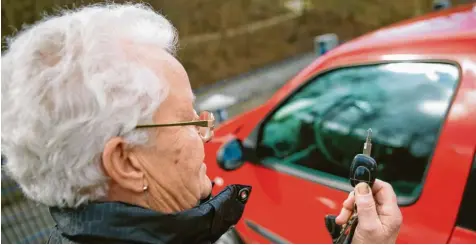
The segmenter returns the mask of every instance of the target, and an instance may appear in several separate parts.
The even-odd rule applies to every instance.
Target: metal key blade
[[[372,130],[370,127],[367,131],[367,135],[366,140],[364,144],[363,153],[364,154],[368,156],[370,156],[371,152],[372,144],[371,145]]]
[[[343,243],[347,244],[351,244],[353,239],[353,237],[355,233],[356,228],[358,224],[358,219],[357,217],[351,225],[349,232],[346,237],[345,241]]]
[[[334,240],[334,243],[340,244],[349,243],[346,241],[352,240],[353,234],[355,230],[356,224],[357,226],[358,219],[356,214],[353,214],[347,222],[343,227],[341,231],[339,236]],[[350,235],[350,240],[349,238]]]

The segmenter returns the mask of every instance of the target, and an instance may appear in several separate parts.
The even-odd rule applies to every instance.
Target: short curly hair
[[[108,3],[88,6],[74,10],[63,11],[58,15],[49,17],[23,30],[9,40],[8,50],[2,56],[2,152],[8,159],[5,167],[10,176],[17,182],[28,197],[49,206],[66,207],[76,207],[86,202],[105,197],[107,190],[107,179],[100,166],[101,154],[105,144],[111,137],[122,135],[131,145],[148,143],[148,133],[134,130],[136,124],[151,122],[154,113],[167,95],[168,87],[161,76],[126,53],[123,43],[131,43],[137,46],[153,45],[170,53],[175,54],[177,39],[177,31],[165,17],[143,4],[120,4]],[[160,55],[158,52],[147,55]]]

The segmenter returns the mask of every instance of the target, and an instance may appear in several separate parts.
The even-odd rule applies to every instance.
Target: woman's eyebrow
[[[187,103],[190,103],[188,102],[183,102],[185,103],[181,108],[177,110],[177,114],[176,114],[180,119],[181,120],[186,120],[186,121],[190,120],[194,120],[195,118],[196,101],[196,97],[192,92],[192,98],[191,105]],[[190,110],[189,106],[193,107]]]
[[[196,106],[196,95],[192,93],[192,97],[193,95],[192,100],[192,106],[195,110]]]
[[[196,98],[195,94],[191,94],[193,95],[192,100],[192,109],[193,107],[194,111],[197,111],[199,109],[197,105],[197,96]]]

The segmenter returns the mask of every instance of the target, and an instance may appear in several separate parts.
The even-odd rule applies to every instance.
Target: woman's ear
[[[144,172],[139,162],[137,157],[135,157],[133,152],[127,149],[127,146],[123,138],[119,137],[114,137],[107,142],[104,148],[102,156],[102,165],[106,175],[110,177],[118,185],[125,189],[135,192],[143,192],[144,183]]]

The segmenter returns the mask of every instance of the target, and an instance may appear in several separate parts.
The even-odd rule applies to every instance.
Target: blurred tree
[[[347,40],[385,25],[431,11],[432,0],[401,0],[397,1],[381,0],[150,0],[144,1],[169,18],[179,31],[180,39],[179,57],[187,70],[194,88],[245,72],[251,69],[301,53],[310,51],[314,48],[312,41],[314,36],[329,32],[338,34],[340,40]],[[95,0],[2,0],[2,52],[5,47],[4,42],[6,37],[16,32],[24,24],[31,24],[46,14],[52,14],[63,8],[71,8],[104,1]],[[452,0],[453,5],[476,1],[466,0]],[[115,0],[116,3],[127,2],[123,0]]]

